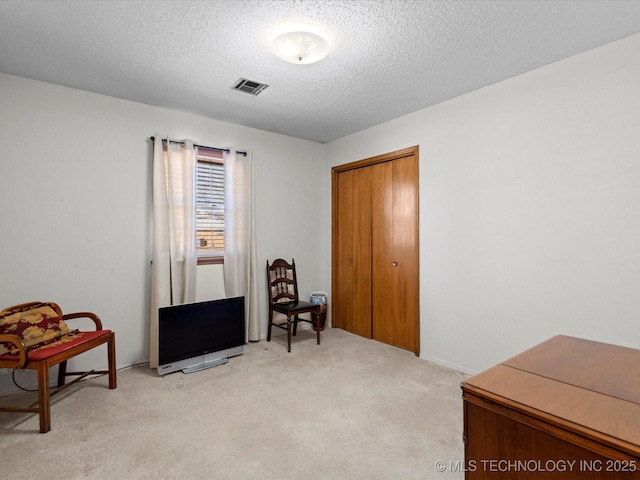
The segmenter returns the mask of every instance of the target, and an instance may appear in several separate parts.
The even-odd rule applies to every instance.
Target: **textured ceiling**
[[[327,142],[640,31],[640,1],[292,1],[5,1],[0,1],[0,72],[17,75],[320,142]],[[313,65],[292,65],[281,60],[270,52],[270,41],[283,31],[305,29],[325,36],[332,48],[327,58]],[[271,85],[257,97],[230,89],[240,77]]]

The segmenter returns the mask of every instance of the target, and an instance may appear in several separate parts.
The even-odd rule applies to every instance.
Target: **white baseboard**
[[[459,372],[464,374],[471,375],[475,375],[480,372],[475,371],[471,371],[458,365],[452,364],[437,358],[432,357],[421,354],[420,357],[422,359],[442,366]]]

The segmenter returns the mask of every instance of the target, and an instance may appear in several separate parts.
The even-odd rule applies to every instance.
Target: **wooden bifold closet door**
[[[334,277],[340,279],[333,291],[334,303],[332,313],[333,325],[362,336],[372,338],[371,314],[372,310],[371,297],[372,280],[371,261],[371,202],[372,172],[370,168],[360,168],[346,171],[337,176],[337,194],[340,213],[337,217],[337,228],[334,233],[337,237],[338,249],[333,251],[337,258],[335,262]]]
[[[332,285],[333,297],[332,325],[362,336],[400,347],[419,354],[418,221],[418,146],[336,167],[332,169],[333,183],[332,229],[333,265]]]

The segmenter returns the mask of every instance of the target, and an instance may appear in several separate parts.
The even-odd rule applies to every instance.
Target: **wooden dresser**
[[[465,478],[470,479],[640,479],[640,350],[617,346],[566,336],[557,336],[473,377],[462,384],[464,411]]]

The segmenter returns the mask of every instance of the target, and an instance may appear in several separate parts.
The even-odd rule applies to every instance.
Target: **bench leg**
[[[115,336],[112,332],[112,338],[108,342],[107,349],[108,347],[108,364],[109,388],[114,390],[117,386],[116,373],[116,357],[115,340]]]
[[[48,362],[43,362],[38,365],[37,371],[38,381],[38,407],[39,411],[40,433],[45,433],[51,430],[50,400],[49,371]]]
[[[62,362],[61,362],[58,367],[58,379],[57,388],[61,387],[65,384],[66,378],[67,361],[66,360]]]

